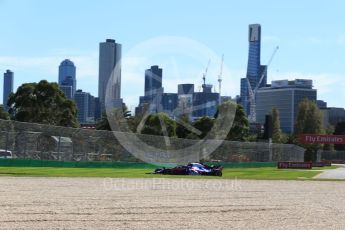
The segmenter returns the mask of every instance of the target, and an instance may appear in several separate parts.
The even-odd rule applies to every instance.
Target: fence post
[[[9,151],[8,150],[8,146],[9,136],[9,132],[6,132],[6,139],[5,148],[5,152]]]
[[[72,138],[71,137],[72,145],[71,143],[72,153],[72,158],[68,160],[74,161],[74,142]]]
[[[272,162],[273,155],[272,144],[272,138],[269,138],[269,162]]]
[[[61,135],[59,135],[58,142],[58,160],[60,161],[61,160],[60,151],[61,137]]]
[[[321,160],[322,150],[318,150],[317,153],[317,157],[316,162],[321,162]]]
[[[26,151],[27,150],[27,138],[24,138],[26,140],[24,141],[24,155],[27,156]],[[26,134],[25,132],[22,133],[25,135]],[[25,136],[24,137],[25,137]]]

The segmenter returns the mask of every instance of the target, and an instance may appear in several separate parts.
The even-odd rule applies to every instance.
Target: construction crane
[[[220,72],[218,76],[218,82],[219,86],[218,90],[219,96],[219,106],[221,103],[221,85],[222,81],[223,67],[224,57],[224,53],[222,56],[221,63]]]
[[[206,77],[208,70],[208,69],[210,65],[211,60],[209,59],[207,66],[204,73],[203,74],[203,83],[202,88],[205,88],[206,86]]]
[[[249,97],[250,109],[249,120],[251,123],[255,123],[256,121],[256,94],[264,78],[267,73],[267,70],[271,63],[276,53],[279,49],[279,46],[276,46],[270,58],[261,75],[259,81],[253,91],[249,80],[247,76],[247,80],[249,92]]]

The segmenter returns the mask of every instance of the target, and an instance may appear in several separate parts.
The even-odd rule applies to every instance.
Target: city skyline
[[[122,44],[124,54],[141,42],[164,35],[173,35],[191,38],[204,44],[214,51],[218,56],[225,55],[225,64],[230,70],[223,78],[222,95],[239,96],[240,79],[246,76],[248,48],[248,24],[260,23],[262,27],[262,41],[261,54],[262,65],[266,63],[275,46],[279,45],[280,49],[268,71],[268,81],[282,79],[293,79],[297,78],[312,79],[318,92],[318,98],[327,101],[329,106],[345,107],[345,102],[335,99],[343,96],[345,70],[343,69],[345,44],[345,29],[344,22],[335,19],[345,4],[338,0],[335,4],[312,4],[308,2],[271,3],[266,5],[257,3],[229,3],[221,0],[216,4],[206,2],[202,5],[199,1],[166,3],[162,6],[158,1],[138,2],[134,8],[130,3],[121,3],[122,10],[110,21],[118,2],[100,5],[87,3],[69,3],[69,11],[78,10],[79,20],[74,17],[60,18],[57,13],[64,4],[58,3],[48,4],[42,1],[34,1],[27,3],[12,1],[0,1],[0,5],[5,12],[0,16],[1,25],[8,33],[0,39],[0,48],[2,52],[0,59],[0,70],[4,72],[9,69],[16,73],[15,89],[24,82],[32,82],[44,79],[57,82],[57,68],[60,62],[67,58],[73,61],[78,69],[78,87],[94,95],[98,94],[95,84],[98,74],[98,43],[108,38],[112,38]],[[181,65],[180,71],[184,71],[183,76],[175,77],[174,69],[163,59],[162,64],[154,60],[145,60],[140,75],[132,75],[122,72],[122,84],[123,98],[131,110],[136,106],[144,84],[143,71],[153,65],[161,66],[165,73],[163,86],[166,92],[175,92],[178,83],[194,83],[197,87],[202,84],[202,72],[206,66],[209,57],[203,57],[202,63]],[[216,86],[219,63],[212,61],[207,81]],[[156,7],[157,19],[142,17],[152,6]],[[7,15],[15,9],[18,10],[18,17],[8,21]],[[95,6],[102,14],[88,18]],[[180,17],[168,12],[179,7]],[[321,17],[319,12],[334,12]],[[40,14],[35,14],[41,9],[46,9]],[[64,28],[63,36],[57,34]],[[148,30],[152,24],[156,29]],[[205,17],[208,11],[212,17]],[[45,25],[46,30],[38,30]],[[25,34],[26,42],[21,41]],[[198,13],[190,12],[194,8]],[[128,16],[123,12],[132,12]],[[134,83],[133,89],[128,88]]]

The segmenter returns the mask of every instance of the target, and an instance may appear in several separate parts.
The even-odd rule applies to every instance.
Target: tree
[[[315,102],[311,101],[307,99],[305,99],[301,101],[299,105],[297,117],[295,125],[295,135],[302,134],[319,134],[323,132],[322,127],[322,115]],[[323,146],[316,144],[311,145],[307,145],[299,144],[306,148],[305,159],[305,160],[309,161],[310,160],[316,160],[316,154],[317,150],[321,148]]]
[[[38,83],[25,83],[19,87],[16,93],[10,95],[8,103],[10,116],[14,120],[25,122],[32,122],[53,125],[71,127],[78,127],[79,125],[77,119],[77,108],[74,102],[66,98],[63,92],[59,88],[58,84],[54,83],[50,83],[45,80],[43,80]]]
[[[202,133],[199,135],[194,134],[190,134],[187,136],[191,139],[196,139],[196,135],[199,138],[204,138],[211,130],[214,124],[214,119],[212,119],[208,117],[201,117],[193,123],[193,127],[200,131]]]
[[[242,106],[238,104],[237,103],[235,115],[232,127],[226,138],[227,140],[236,141],[244,141],[248,138],[249,134],[249,124],[248,119]]]
[[[280,117],[279,110],[275,107],[273,107],[272,110],[272,121],[273,125],[272,140],[275,143],[282,143],[283,141],[283,136],[282,132],[280,128]]]
[[[144,134],[155,135],[164,136],[175,137],[176,135],[176,122],[170,118],[167,114],[163,113],[158,113],[156,114],[152,114],[148,116],[143,127],[142,128],[141,133]]]
[[[132,112],[128,110],[128,108],[124,102],[122,105],[123,116],[124,118],[128,118],[132,117],[131,113]]]
[[[7,120],[9,120],[9,114],[5,111],[4,111],[3,107],[0,106],[0,119]]]
[[[125,119],[128,121],[132,118],[130,110],[129,112],[127,107],[123,102],[122,108],[114,108],[114,110],[112,111],[110,111],[110,116],[108,119],[108,115],[107,113],[103,113],[101,118],[98,123],[97,121],[96,128],[96,130],[106,130],[111,131],[112,129],[112,128],[109,122],[109,118],[110,118],[112,122],[116,122],[116,120]]]
[[[107,115],[106,113],[103,113],[101,119],[97,124],[96,122],[96,130],[106,130],[110,131],[112,130],[108,120]]]
[[[298,109],[298,112],[295,127],[295,134],[302,134],[300,133],[309,134],[320,134],[322,131],[322,115],[315,102],[311,101],[306,98],[300,102]]]
[[[239,104],[229,101],[227,101],[219,106],[215,115],[216,120],[217,119],[220,113],[220,111],[224,113],[228,112],[233,113],[235,110],[232,126],[228,134],[227,135],[226,140],[237,141],[245,141],[249,138],[252,139],[251,140],[255,138],[253,136],[249,137],[249,123],[248,119],[246,115],[243,107]]]
[[[333,135],[335,131],[333,126],[329,126],[324,130],[325,134],[329,135]],[[323,150],[328,151],[333,151],[335,147],[335,145],[333,144],[324,144],[323,149]]]
[[[186,124],[190,124],[189,118],[188,114],[183,114],[179,119],[180,123],[178,123],[176,129],[176,133],[177,137],[181,138],[185,138],[189,135],[190,135],[191,132],[183,125],[183,123]]]

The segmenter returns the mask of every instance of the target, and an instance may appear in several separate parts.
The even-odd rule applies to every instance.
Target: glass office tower
[[[241,78],[241,89],[240,93],[241,99],[241,104],[244,108],[248,116],[250,112],[249,93],[249,88],[248,81],[253,91],[256,88],[260,81],[260,79],[265,70],[266,66],[262,65],[260,60],[261,54],[261,28],[260,24],[250,24],[249,27],[249,38],[248,36],[249,46],[248,61],[246,78]],[[266,86],[267,82],[267,71],[259,87],[260,88]]]

